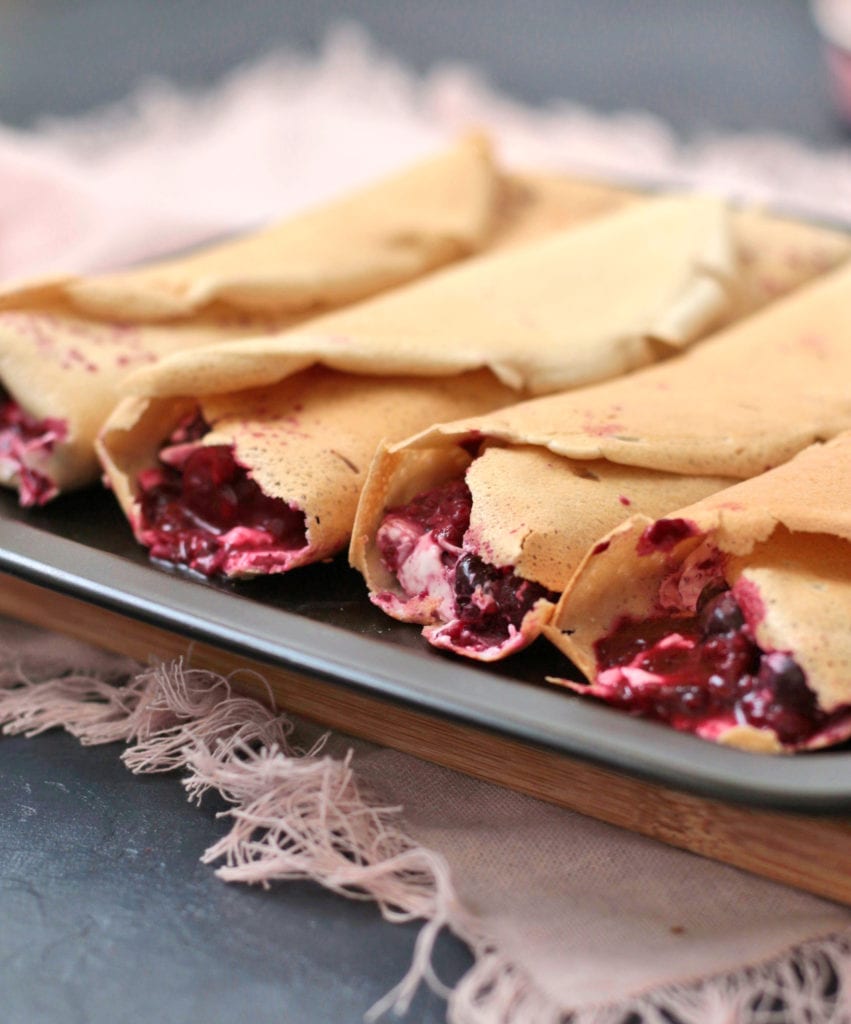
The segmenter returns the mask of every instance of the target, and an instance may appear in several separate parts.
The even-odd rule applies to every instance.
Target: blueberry
[[[804,674],[800,667],[790,655],[780,652],[771,652],[762,656],[757,675],[751,690],[740,698],[737,706],[748,722],[757,727],[768,727],[776,732],[782,743],[799,743],[814,731],[823,715],[817,708],[815,696],[807,687]]]
[[[726,590],[708,600],[700,612],[698,618],[699,626],[704,636],[709,636],[713,634],[730,634],[739,631],[744,625],[744,618],[737,601],[731,591]]]
[[[773,693],[777,702],[787,708],[807,711],[814,706],[814,695],[807,685],[803,671],[791,655],[781,652],[773,652],[762,656],[758,677],[759,682]]]
[[[389,509],[388,514],[397,515],[421,525],[425,532],[432,532],[435,537],[459,548],[469,524],[472,500],[470,492],[464,480],[452,480],[447,483],[417,495],[405,505]]]

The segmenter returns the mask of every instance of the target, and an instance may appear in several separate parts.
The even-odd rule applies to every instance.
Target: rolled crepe
[[[846,231],[784,217],[763,209],[743,207],[731,211],[731,231],[737,266],[732,303],[720,319],[719,326],[733,323],[836,268],[851,256],[851,238]],[[532,240],[561,227],[572,227],[584,220],[643,202],[644,195],[605,184],[549,175],[527,176],[512,179],[511,188],[505,190],[504,201],[510,212],[503,219],[489,246],[489,251]]]
[[[471,135],[447,151],[366,188],[245,237],[127,271],[86,277],[70,276],[5,287],[0,297],[0,308],[44,308],[48,301],[96,318],[152,322],[190,317],[213,303],[249,313],[302,314],[311,310],[332,308],[384,290],[483,248],[493,233],[499,208],[506,202],[504,176],[498,171],[485,138]]]
[[[332,402],[318,394],[323,428],[316,436],[346,436],[358,448],[346,456],[348,462],[358,467],[358,477],[339,473],[342,463],[335,450],[333,457],[339,491],[334,501],[335,519],[327,511],[320,514],[321,526],[313,524],[306,540],[300,524],[296,549],[247,559],[230,544],[236,535],[219,524],[213,559],[194,556],[187,547],[172,546],[151,524],[152,499],[139,482],[156,462],[156,448],[165,444],[170,453],[174,447],[168,440],[174,423],[159,427],[157,436],[147,439],[144,424],[149,421],[145,402],[125,405],[105,430],[101,447],[102,457],[115,490],[138,538],[160,557],[187,563],[197,569],[243,575],[264,571],[283,571],[333,553],[345,544],[355,514],[356,484],[362,483],[367,456],[381,437],[402,437],[402,422],[392,411],[401,404],[394,396],[395,380],[361,382],[356,374],[351,382],[352,394],[340,407],[340,424],[336,428]],[[180,403],[183,389],[208,408],[204,395],[259,383],[278,389],[281,385],[268,383],[275,373],[293,372],[294,364],[285,360],[276,364],[269,359],[269,345],[258,344],[235,363],[226,347],[184,358],[182,371],[169,359],[143,379],[137,376],[134,384],[149,392],[147,399],[164,408],[170,394]],[[593,186],[553,179],[537,191],[551,197],[545,203],[535,198],[536,191],[516,192],[514,201],[524,208],[526,216],[509,218],[514,228],[502,234],[502,245],[514,244],[551,223],[566,222],[592,210],[599,212],[602,203],[620,202],[622,206],[636,201]],[[276,488],[262,487],[263,492],[273,493],[288,506],[301,509],[315,504],[315,498],[308,499],[299,481],[305,465],[319,466],[312,437],[287,433],[285,450],[274,460]],[[697,497],[722,484],[713,478],[709,483],[672,474],[663,495],[656,494],[656,505],[648,504],[647,509],[670,507],[670,501],[681,503]],[[247,453],[241,446],[234,456],[245,472],[258,481],[269,478],[264,466],[272,457],[266,452]],[[513,308],[507,300],[503,307],[510,317],[522,321],[525,278],[516,277]],[[475,276],[477,293],[499,291],[486,280],[492,271],[493,261],[483,261]],[[753,243],[756,231],[766,231],[762,220],[757,215],[739,222],[748,225],[748,233],[738,230],[739,240],[747,236]],[[446,334],[433,312],[427,330],[443,345]],[[423,424],[441,419],[435,406],[429,420],[426,403],[414,403]],[[424,329],[417,320],[424,304],[417,290],[410,320],[418,331]],[[379,408],[366,407],[382,389],[387,416],[383,419]],[[508,402],[506,392],[495,389],[489,399],[490,407]],[[299,390],[308,404],[313,401],[311,376]],[[215,447],[223,429],[218,424],[204,442]],[[653,204],[654,216],[660,209],[670,216],[670,204]],[[482,312],[474,308],[468,319],[475,325]],[[479,468],[491,465],[495,453],[480,461]],[[749,266],[764,266],[764,256],[758,261],[749,258]],[[773,241],[790,241],[787,234],[781,231]],[[331,376],[338,394],[342,389],[340,378]],[[532,263],[536,286],[540,261]],[[431,306],[444,314],[445,309],[436,299]],[[632,481],[634,495],[641,489],[640,481]],[[479,409],[486,404],[480,394],[475,401]],[[562,355],[565,362],[574,357],[570,349]],[[248,422],[252,415],[245,409],[242,421]],[[611,269],[608,252],[601,260]],[[522,260],[512,259],[512,266],[523,266]],[[455,409],[462,408],[456,391]],[[228,435],[226,444],[233,445],[233,435]],[[530,347],[536,339],[533,334],[528,337]],[[333,489],[325,489],[330,501]],[[430,384],[424,392],[434,392]],[[315,522],[307,512],[307,522]],[[324,476],[316,467],[317,478]],[[283,386],[281,395],[290,393]],[[193,461],[193,480],[197,466]],[[603,331],[601,344],[607,341]]]
[[[590,545],[634,512],[653,518],[784,462],[811,443],[851,428],[851,268],[844,268],[777,303],[672,360],[609,383],[530,401],[481,417],[435,426],[402,443],[381,446],[365,486],[353,531],[350,560],[364,574],[374,603],[396,618],[423,624],[428,641],[476,659],[493,660],[519,649],[538,636],[564,586]]]
[[[645,364],[700,337],[727,312],[733,300],[736,269],[727,209],[720,200],[695,195],[647,200],[544,239],[461,264],[342,311],[322,316],[275,336],[176,354],[160,367],[136,370],[126,387],[135,394],[218,394],[238,381],[242,387],[265,386],[316,363],[349,373],[394,375],[445,376],[485,368],[517,392],[545,393],[616,375]]]
[[[195,399],[128,399],[118,406],[97,442],[106,473],[138,540],[150,549],[154,558],[181,564],[200,573],[240,577],[282,572],[332,556],[347,546],[359,494],[374,450],[383,436],[401,437],[460,410],[487,410],[511,400],[511,392],[485,371],[437,379],[351,377],[317,366],[269,387]]]
[[[586,556],[561,598],[548,636],[593,682],[568,686],[710,740],[755,751],[773,752],[820,748],[851,737],[851,434],[846,432],[826,444],[810,447],[786,464],[659,519],[634,516],[599,541]]]
[[[524,378],[514,373],[498,373],[488,356],[488,338],[501,326],[516,366],[539,359],[535,347],[545,335],[551,344],[541,350],[544,362],[557,364],[564,377],[615,373],[634,357],[650,358],[657,335],[683,345],[705,329],[727,300],[722,273],[727,255],[724,210],[714,199],[652,200],[640,208],[596,221],[605,230],[589,232],[581,227],[547,240],[470,263],[468,274],[448,271],[433,278],[429,289],[408,288],[358,306],[349,320],[362,328],[357,346],[322,327],[310,335],[326,339],[339,352],[359,351],[356,364],[324,359],[334,365],[332,391],[320,386],[317,351],[310,349],[294,357],[305,339],[298,331],[274,338],[180,354],[136,375],[127,384],[145,388],[142,404],[122,406],[107,423],[100,445],[101,458],[137,536],[154,554],[207,571],[188,547],[167,547],[174,519],[182,516],[173,504],[153,499],[148,470],[155,454],[145,440],[146,405],[190,398],[204,411],[209,399],[263,387],[275,388],[287,410],[295,393],[306,408],[320,406],[322,445],[341,450],[326,438],[344,437],[358,449],[345,458],[359,467],[357,478],[343,474],[346,489],[338,497],[345,532],[331,532],[338,550],[346,545],[358,498],[348,485],[363,481],[368,460],[381,438],[403,438],[415,414],[416,430],[446,418],[447,405],[434,403],[434,394],[451,389],[453,415],[482,412],[523,396]],[[269,497],[263,480],[295,478],[316,461],[312,431],[302,436],[289,435],[277,455],[270,448],[251,454],[232,448],[234,458]],[[171,425],[157,440],[166,450],[161,456],[194,482],[198,459],[183,472],[182,425],[175,436]],[[624,293],[624,309],[612,318],[611,305],[598,298],[583,305],[588,284],[599,276]],[[299,559],[281,556],[275,565],[287,569],[328,554],[332,547],[311,534]],[[232,574],[259,571],[241,559],[227,556],[213,571]],[[641,286],[634,280],[640,264],[635,248],[645,253],[661,250],[663,257],[642,269]],[[459,339],[475,347],[469,370],[451,361],[462,348]],[[248,434],[258,430],[258,413],[252,406],[239,414]],[[308,514],[300,490],[273,493]],[[193,441],[216,446],[220,427],[211,432],[193,430]],[[404,354],[388,365],[389,341],[394,335]],[[467,400],[458,378],[481,381]],[[409,338],[428,339],[418,360]],[[169,476],[169,485],[187,502],[186,487]],[[422,381],[423,399],[414,399],[413,376]],[[294,387],[281,386],[281,379],[306,374]],[[125,454],[145,451],[141,465]],[[412,407],[407,420],[396,411],[408,404]],[[231,545],[230,529],[222,543]]]
[[[138,366],[152,364],[169,353],[265,335],[294,324],[318,308],[330,308],[396,284],[492,245],[506,248],[570,223],[582,221],[622,200],[617,189],[581,182],[508,178],[495,167],[483,142],[469,139],[451,151],[382,184],[254,236],[188,257],[121,274],[56,280],[6,292],[0,299],[0,383],[13,402],[0,411],[0,482],[19,489],[24,504],[40,504],[63,490],[89,483],[98,477],[93,438],[117,401],[119,384]]]

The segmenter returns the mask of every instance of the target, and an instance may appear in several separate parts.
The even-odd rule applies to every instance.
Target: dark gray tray
[[[149,563],[110,494],[96,489],[62,497],[44,509],[20,510],[11,492],[0,493],[0,571],[221,648],[480,727],[661,784],[718,799],[781,810],[816,813],[851,810],[851,745],[808,755],[770,757],[721,748],[553,688],[542,682],[547,674],[580,676],[554,648],[542,641],[514,659],[487,668],[434,651],[421,640],[418,628],[390,620],[369,604],[361,577],[342,558],[283,576],[241,583],[209,582]]]

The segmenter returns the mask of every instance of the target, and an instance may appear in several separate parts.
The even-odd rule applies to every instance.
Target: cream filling
[[[406,618],[419,618],[424,607],[428,609],[428,619],[446,622],[454,619],[456,612],[454,585],[454,567],[443,564],[443,556],[447,553],[460,556],[462,549],[438,541],[430,531],[426,531],[410,520],[403,517],[389,517],[382,523],[377,536],[379,546],[395,548],[397,565],[396,578],[405,598],[386,590],[373,596],[373,601],[384,610]]]

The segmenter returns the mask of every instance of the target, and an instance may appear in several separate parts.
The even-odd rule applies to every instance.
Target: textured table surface
[[[188,804],[177,778],[132,776],[120,765],[118,747],[83,748],[66,735],[49,734],[30,741],[18,738],[0,740],[0,979],[3,1024],[116,1024],[137,1020],[227,1022],[244,1018],[257,1024],[354,1022],[405,973],[417,929],[384,924],[372,906],[344,901],[309,884],[286,884],[267,892],[222,884],[197,858],[226,829],[212,800],[199,809]],[[805,4],[791,0],[716,0],[711,4],[684,4],[677,0],[643,0],[627,6],[618,0],[546,0],[525,4],[488,0],[381,3],[358,0],[346,6],[380,44],[420,71],[444,61],[467,61],[481,68],[494,86],[535,104],[563,95],[599,110],[646,109],[662,116],[685,137],[709,130],[780,130],[826,146],[848,140],[831,111],[816,38]],[[186,0],[158,3],[135,0],[22,1],[0,5],[0,122],[30,127],[45,116],[74,114],[122,96],[141,78],[166,77],[190,86],[209,82],[233,66],[281,45],[315,50],[339,6],[332,0],[233,4],[227,0]],[[462,945],[445,936],[437,946],[437,970],[448,983],[462,974],[470,959]],[[406,1019],[427,1024],[445,1019],[442,1000],[422,992]]]

